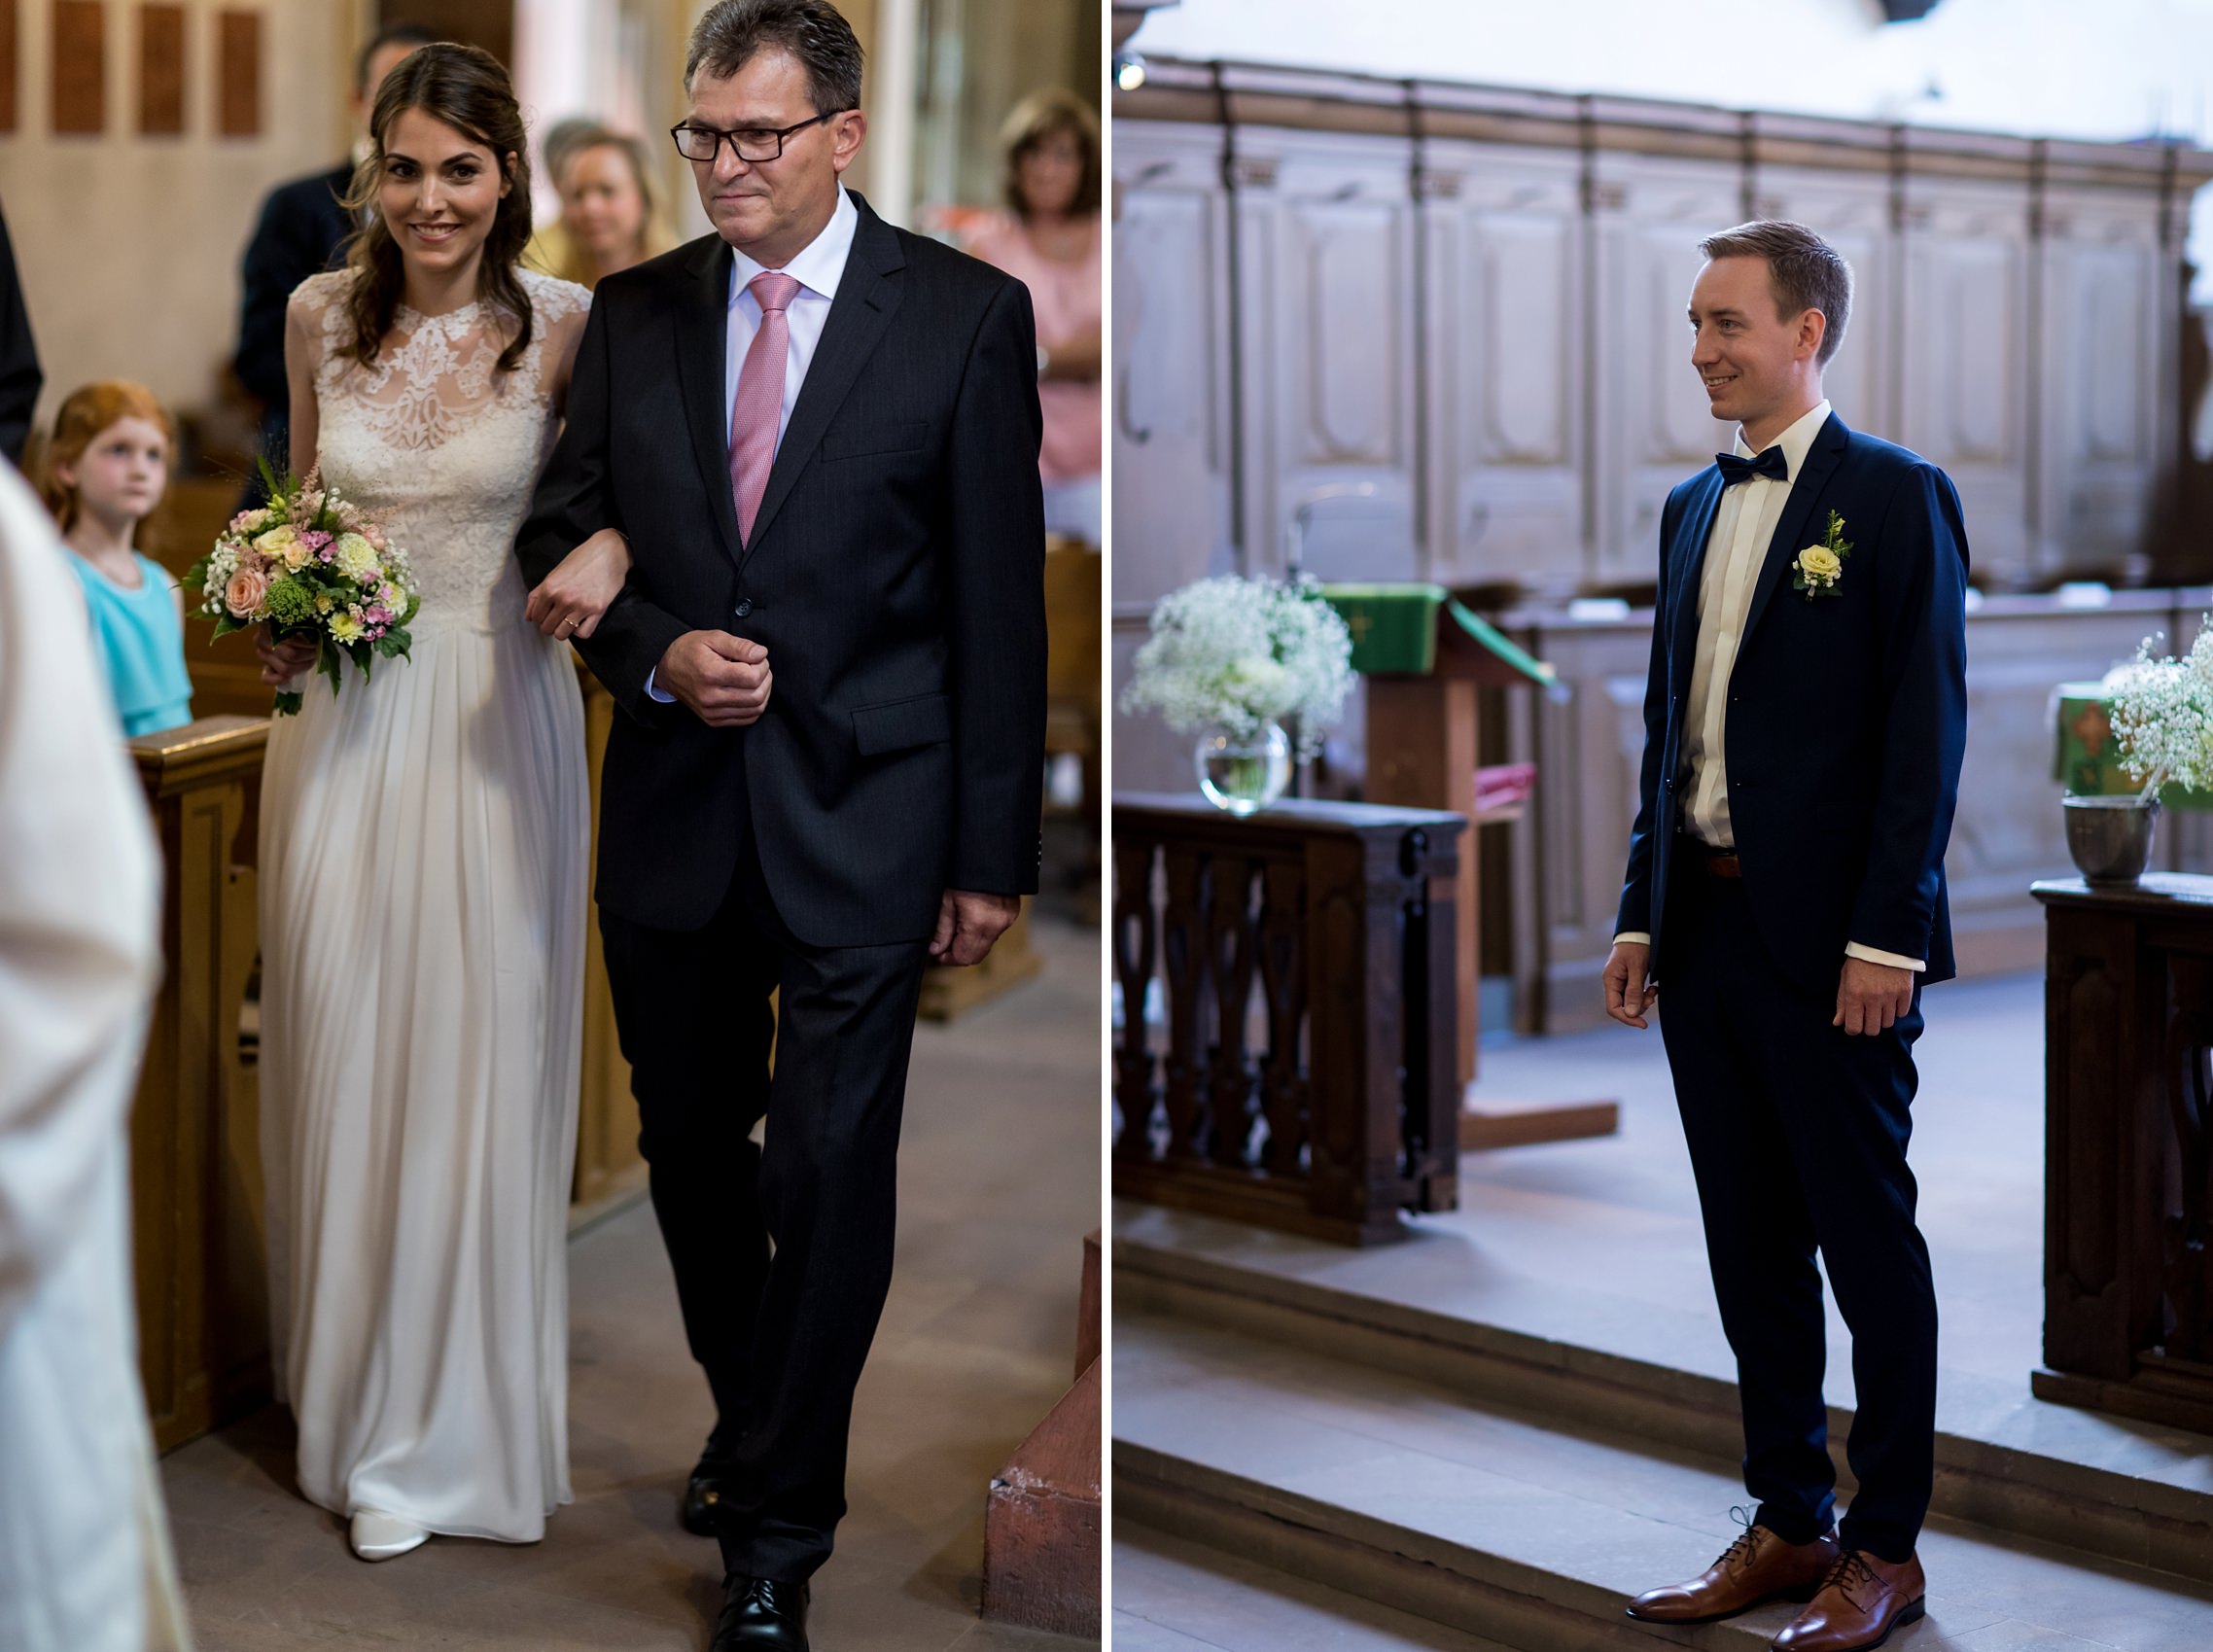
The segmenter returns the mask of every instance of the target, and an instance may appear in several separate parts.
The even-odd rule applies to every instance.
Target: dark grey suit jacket
[[[580,650],[621,707],[604,763],[597,893],[601,905],[638,923],[681,931],[706,924],[728,890],[743,830],[750,826],[778,914],[801,941],[820,946],[890,944],[929,934],[945,888],[1017,895],[1036,890],[1044,710],[1043,537],[1034,319],[1026,288],[989,265],[884,224],[856,194],[860,220],[848,264],[773,465],[751,543],[741,543],[727,472],[723,396],[731,251],[713,235],[601,282],[581,342],[563,431],[517,543],[533,583],[598,528],[623,530],[635,560],[628,587]],[[644,686],[671,642],[689,629],[721,629],[762,644],[775,678],[763,718],[745,730],[710,730],[685,708],[652,701]]]

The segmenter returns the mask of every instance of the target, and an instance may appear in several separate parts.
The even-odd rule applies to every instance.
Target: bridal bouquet
[[[1279,720],[1295,720],[1297,756],[1312,758],[1340,716],[1352,683],[1350,631],[1316,581],[1225,576],[1201,580],[1163,598],[1152,615],[1150,637],[1136,655],[1134,675],[1120,701],[1124,712],[1156,711],[1178,733],[1200,733],[1216,726],[1235,739],[1248,740]]]
[[[265,621],[278,641],[306,637],[318,643],[317,668],[339,691],[342,657],[350,657],[367,681],[375,657],[407,657],[411,640],[406,628],[421,604],[404,550],[389,542],[378,520],[311,475],[303,481],[289,475],[279,480],[263,461],[263,474],[271,497],[268,506],[236,514],[206,555],[187,573],[185,584],[202,593],[198,614],[214,621],[214,638]],[[274,706],[278,716],[295,715],[301,707],[300,693],[279,692]]]

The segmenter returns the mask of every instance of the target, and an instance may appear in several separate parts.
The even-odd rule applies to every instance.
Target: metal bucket
[[[2125,886],[2136,882],[2149,864],[2159,808],[2158,800],[2129,795],[2108,796],[2069,796],[2064,797],[2067,842],[2072,860],[2090,885]]]

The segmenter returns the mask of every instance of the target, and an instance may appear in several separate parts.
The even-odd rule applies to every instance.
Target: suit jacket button
[[[753,611],[753,605],[750,598],[742,598],[736,605],[735,614],[738,618],[748,617]]]

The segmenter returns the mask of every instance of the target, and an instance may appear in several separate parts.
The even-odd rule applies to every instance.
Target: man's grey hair
[[[811,98],[817,115],[858,109],[861,100],[863,53],[848,20],[828,0],[719,0],[698,21],[689,38],[684,80],[687,94],[700,72],[719,79],[735,75],[762,50],[781,50],[794,56],[807,71]]]
[[[1827,322],[1816,364],[1825,367],[1844,340],[1848,318],[1853,281],[1850,264],[1811,228],[1790,221],[1754,221],[1712,234],[1700,243],[1700,251],[1709,261],[1735,257],[1762,258],[1768,262],[1772,288],[1779,317],[1787,321],[1809,309],[1820,310]]]

